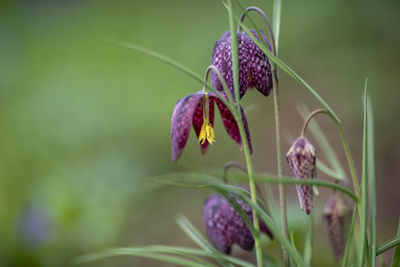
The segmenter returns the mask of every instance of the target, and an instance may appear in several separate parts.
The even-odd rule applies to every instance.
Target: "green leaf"
[[[395,250],[393,254],[391,265],[391,267],[396,267],[400,265],[400,246],[396,246]],[[398,236],[400,239],[400,218],[399,221],[397,234],[397,238]]]
[[[273,29],[274,34],[276,49],[276,53],[278,54],[279,41],[280,31],[281,13],[281,0],[274,0],[273,17],[273,23],[274,31]]]
[[[200,259],[198,262],[183,258],[177,256],[164,254],[155,252],[151,249],[146,247],[142,248],[138,248],[115,248],[93,253],[81,256],[77,258],[74,262],[76,264],[81,264],[117,256],[134,256],[141,257],[172,263],[177,265],[194,267],[209,266],[216,266],[206,262]],[[200,260],[203,263],[199,263]]]
[[[347,264],[351,246],[354,229],[354,227],[357,215],[357,205],[354,205],[354,208],[351,223],[350,227],[347,232],[346,245],[346,246],[342,263],[342,267],[346,267],[350,265]]]
[[[313,223],[314,211],[311,211],[310,215],[308,217],[309,220],[307,233],[305,242],[304,251],[304,259],[306,264],[310,266],[311,266],[312,261],[313,245]]]
[[[360,225],[359,243],[358,260],[358,266],[362,267],[364,265],[364,261],[366,256],[365,253],[367,234],[367,229],[368,215],[367,217],[368,197],[367,190],[368,178],[367,143],[367,138],[368,134],[367,129],[368,123],[368,119],[367,90],[367,81],[366,79],[364,92],[363,111],[363,130],[362,153],[362,173],[361,190],[361,194]]]
[[[376,193],[375,170],[374,133],[374,129],[373,113],[370,100],[371,99],[367,98],[367,147],[368,175],[368,179],[369,183],[368,188],[369,197],[368,195],[369,203],[369,223],[370,245],[369,255],[370,257],[370,266],[375,267],[376,265],[376,210]]]
[[[224,260],[223,254],[212,245],[196,228],[184,215],[178,215],[176,219],[177,222],[181,229],[197,244],[202,248],[207,251],[211,252],[214,254],[219,256],[217,260],[220,263],[225,266],[231,266],[231,265],[225,258]]]
[[[383,244],[377,247],[376,251],[376,255],[379,255],[388,250],[394,247],[398,247],[400,244],[400,235],[392,239],[387,241]]]

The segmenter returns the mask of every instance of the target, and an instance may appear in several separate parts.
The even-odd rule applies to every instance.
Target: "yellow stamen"
[[[199,136],[199,143],[204,144],[207,139],[208,143],[213,144],[215,141],[215,135],[214,130],[209,120],[209,106],[208,95],[206,92],[203,98],[203,122]]]

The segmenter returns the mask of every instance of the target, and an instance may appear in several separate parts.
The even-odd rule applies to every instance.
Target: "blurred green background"
[[[0,266],[66,266],[74,256],[104,247],[157,244],[194,245],[179,229],[174,220],[176,214],[185,213],[194,224],[202,230],[202,204],[209,190],[158,188],[148,184],[149,177],[183,169],[184,165],[221,168],[225,162],[232,160],[243,162],[243,156],[232,140],[227,137],[218,114],[216,121],[216,144],[202,157],[193,131],[179,163],[171,163],[170,152],[170,120],[173,108],[178,99],[201,89],[200,84],[173,68],[134,51],[105,42],[108,37],[144,46],[173,58],[201,75],[209,64],[214,43],[228,27],[227,13],[220,1],[211,0],[195,1],[4,1],[0,1]],[[400,124],[399,89],[400,53],[400,1],[329,1],[306,0],[302,1],[283,1],[279,56],[314,87],[342,119],[358,168],[361,154],[361,97],[365,77],[369,77],[369,90],[375,113],[378,208],[378,244],[394,235],[400,213],[399,201]],[[275,173],[275,153],[272,97],[266,98],[253,89],[243,98],[244,106],[255,105],[247,114],[253,140],[255,168],[259,172]],[[303,122],[295,107],[305,102],[311,110],[320,106],[306,91],[281,71],[281,95],[283,131],[294,137],[299,133]],[[333,264],[332,253],[317,253],[329,249],[324,227],[320,218],[322,208],[332,191],[322,189],[315,205],[318,236],[314,263],[318,266]],[[289,202],[293,211],[289,217],[291,227],[300,238],[306,218],[298,209],[297,197],[294,188],[288,188]],[[96,262],[92,266],[163,265],[152,261],[132,258],[122,258]],[[339,138],[329,119],[320,116],[319,120],[345,166],[344,155]],[[246,4],[259,6],[272,18],[272,0],[266,1],[245,1]],[[281,256],[275,243],[265,245],[277,259]],[[234,249],[234,256],[252,258],[251,254]],[[291,145],[283,142],[285,152]]]

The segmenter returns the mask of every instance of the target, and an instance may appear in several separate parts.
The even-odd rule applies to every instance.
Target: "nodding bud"
[[[214,245],[223,253],[230,254],[232,245],[236,242],[242,249],[250,251],[254,245],[254,239],[248,227],[240,215],[221,194],[213,194],[205,200],[203,211],[204,226],[207,234]],[[249,218],[252,222],[253,219],[251,207],[239,199],[235,199],[238,204]],[[268,228],[260,220],[260,230],[272,237],[272,235]]]
[[[287,160],[293,177],[299,179],[307,179],[315,177],[316,167],[316,152],[312,144],[305,138],[299,136],[292,145],[287,154]],[[313,195],[313,190],[311,185],[298,184],[296,187],[301,208],[308,214],[310,213],[312,207]]]
[[[325,205],[323,215],[332,249],[336,260],[340,260],[344,254],[346,243],[346,237],[347,227],[350,221],[351,216],[352,212],[350,208],[346,204],[342,198],[334,194]]]

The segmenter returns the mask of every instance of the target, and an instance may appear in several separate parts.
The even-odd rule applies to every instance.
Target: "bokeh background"
[[[162,244],[195,246],[175,224],[175,215],[183,213],[202,231],[202,204],[209,191],[203,190],[158,187],[148,182],[154,176],[185,169],[189,166],[222,168],[225,162],[232,160],[243,162],[243,155],[226,134],[218,114],[216,121],[217,143],[203,157],[192,132],[182,157],[178,163],[172,163],[170,153],[170,119],[176,100],[202,88],[198,82],[169,66],[139,53],[104,41],[109,38],[135,43],[169,56],[201,75],[209,64],[214,43],[228,27],[227,13],[221,2],[213,0],[194,1],[182,0],[159,1],[0,1],[0,266],[68,266],[73,257],[105,247]],[[378,244],[394,236],[399,216],[400,108],[399,72],[400,68],[400,1],[330,1],[306,0],[302,1],[283,1],[281,32],[279,53],[281,58],[315,88],[342,119],[358,168],[361,164],[362,92],[365,77],[369,77],[369,90],[375,114],[378,209]],[[259,172],[276,173],[272,96],[267,99],[253,89],[243,99],[244,106],[254,106],[247,114],[253,139],[255,168]],[[295,107],[305,103],[311,110],[320,107],[311,95],[281,71],[281,98],[283,131],[294,138],[299,132],[303,121]],[[322,208],[332,191],[324,189],[315,204],[315,218],[318,234],[314,262],[316,266],[335,265],[320,216]],[[288,189],[290,210],[289,223],[300,244],[306,216],[299,212],[295,191],[292,187]],[[153,261],[127,257],[96,262],[87,266],[163,266]],[[320,117],[319,121],[345,167],[344,155],[337,133],[328,118]],[[272,19],[272,1],[244,1],[244,3],[261,7]],[[264,245],[273,257],[279,258],[281,253],[274,242]],[[251,254],[234,248],[234,256],[252,258]],[[286,140],[283,148],[286,152],[290,145]]]

